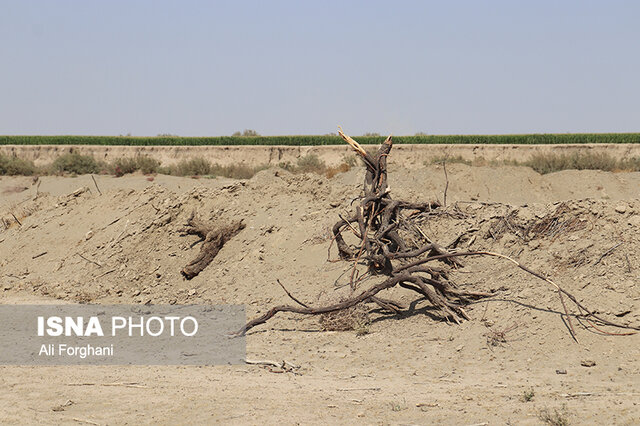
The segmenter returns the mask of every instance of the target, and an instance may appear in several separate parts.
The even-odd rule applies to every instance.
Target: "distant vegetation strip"
[[[0,145],[113,145],[136,146],[199,146],[234,145],[277,145],[300,146],[339,145],[345,143],[337,136],[328,135],[322,136],[241,136],[195,137],[163,136],[149,137],[114,136],[0,136]],[[394,136],[394,143],[399,144],[546,144],[627,143],[640,143],[640,133],[604,133],[602,134],[539,134],[517,135],[434,135]],[[385,136],[361,136],[354,139],[363,144],[379,144]]]

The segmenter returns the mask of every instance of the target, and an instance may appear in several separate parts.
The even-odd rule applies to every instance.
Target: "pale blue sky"
[[[562,132],[640,132],[640,1],[516,1],[239,1],[174,1],[0,0],[0,134],[35,134],[152,135],[170,133],[186,136],[217,136],[249,128],[265,135],[330,133],[340,123],[348,133],[378,132],[405,135],[422,131],[432,134],[482,134]]]

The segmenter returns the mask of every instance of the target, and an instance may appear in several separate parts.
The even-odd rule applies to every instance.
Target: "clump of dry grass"
[[[342,163],[336,166],[327,166],[326,163],[315,154],[311,153],[299,158],[298,159],[295,165],[288,162],[280,163],[278,166],[293,173],[315,173],[320,175],[324,175],[328,178],[331,178],[340,173],[348,172],[356,163],[355,157],[345,157]]]
[[[222,166],[214,164],[211,169],[211,175],[237,179],[249,179],[259,172],[268,168],[268,165],[251,166],[243,164],[238,164],[226,166]]]
[[[344,173],[350,170],[351,168],[352,167],[345,163],[342,163],[337,166],[327,167],[325,174],[327,178],[331,178],[340,173]]]
[[[364,305],[360,304],[349,308],[320,315],[319,320],[320,325],[324,331],[355,331],[357,335],[364,335],[369,333],[369,327],[371,323],[369,316],[368,311]]]
[[[628,167],[624,160],[618,160],[605,153],[600,153],[585,152],[581,153],[575,153],[567,155],[563,154],[546,154],[542,153],[533,155],[528,161],[523,162],[523,164],[532,168],[542,174],[550,173],[563,170],[601,170],[606,171],[623,170]]]
[[[250,166],[245,164],[236,164],[225,166],[213,163],[208,160],[201,158],[194,158],[187,160],[183,160],[175,165],[158,169],[161,173],[178,176],[219,176],[238,179],[248,179],[252,177],[258,172],[267,168],[267,165]]]
[[[570,424],[568,420],[568,414],[566,406],[563,406],[561,410],[554,409],[553,412],[547,408],[544,409],[539,412],[538,417],[543,423],[553,426],[567,426]]]

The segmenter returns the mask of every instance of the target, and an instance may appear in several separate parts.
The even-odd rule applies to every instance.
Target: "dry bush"
[[[547,407],[539,412],[538,417],[543,423],[553,426],[567,426],[570,424],[568,420],[568,414],[566,406],[563,406],[561,410],[554,409],[552,413]]]
[[[181,176],[192,176],[209,175],[212,167],[212,165],[208,160],[201,158],[192,158],[188,160],[181,160],[177,165],[171,166],[163,171],[167,174]]]
[[[179,164],[159,169],[160,173],[178,176],[220,176],[237,179],[249,179],[259,172],[269,167],[267,165],[250,166],[245,164],[233,164],[225,166],[219,165],[202,158],[194,158],[187,160],[183,160],[178,163]]]
[[[137,157],[120,158],[113,161],[108,168],[109,172],[119,177],[125,174],[133,173],[140,170],[144,174],[150,174],[157,173],[160,167],[160,161],[146,156],[135,156]]]
[[[441,156],[432,158],[424,162],[424,165],[441,164],[445,162],[449,164],[457,163],[472,166],[523,166],[530,167],[539,173],[544,174],[565,170],[591,170],[614,171],[640,171],[640,157],[618,160],[606,153],[595,153],[586,151],[568,154],[539,153],[532,156],[529,160],[522,162],[514,160],[493,160],[489,161],[482,157],[475,158],[471,160],[466,159],[459,155],[454,157]]]
[[[345,156],[342,163],[336,166],[327,166],[324,161],[319,158],[316,154],[310,153],[299,158],[298,159],[295,165],[288,162],[282,162],[277,166],[279,167],[293,173],[315,173],[320,175],[324,175],[328,178],[331,178],[340,173],[343,173],[348,171],[358,163],[354,156]]]
[[[54,172],[63,173],[68,173],[80,175],[83,174],[98,173],[104,166],[104,165],[95,160],[92,156],[83,155],[74,152],[72,153],[63,154],[54,161],[51,167]]]
[[[268,168],[268,165],[251,166],[243,164],[235,164],[226,166],[222,166],[215,164],[211,167],[210,173],[211,175],[220,176],[236,179],[250,179],[257,173]]]
[[[327,167],[323,160],[322,160],[315,154],[310,153],[302,157],[298,158],[296,167],[295,171],[301,173],[307,173],[311,172],[319,174],[325,174]]]
[[[529,160],[522,164],[530,167],[542,174],[571,169],[578,170],[626,171],[640,171],[640,158],[634,158],[619,160],[606,153],[581,152],[567,155],[545,154],[536,154]]]
[[[27,160],[19,158],[16,156],[6,156],[0,153],[0,175],[24,175],[29,176],[38,173],[38,170],[32,161]]]
[[[139,169],[143,174],[153,174],[157,173],[160,167],[161,163],[160,161],[147,156],[140,156],[135,158]]]

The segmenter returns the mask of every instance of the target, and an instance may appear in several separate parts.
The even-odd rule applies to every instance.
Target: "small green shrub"
[[[80,175],[81,174],[87,174],[99,172],[101,168],[100,164],[92,157],[83,155],[76,153],[68,153],[62,155],[55,160],[52,166],[54,171],[71,173]]]
[[[0,175],[24,175],[29,176],[37,173],[38,170],[32,161],[27,160],[19,158],[15,156],[7,156],[0,154]]]
[[[535,395],[533,388],[524,391],[521,397],[521,400],[524,402],[528,402],[532,401]]]

